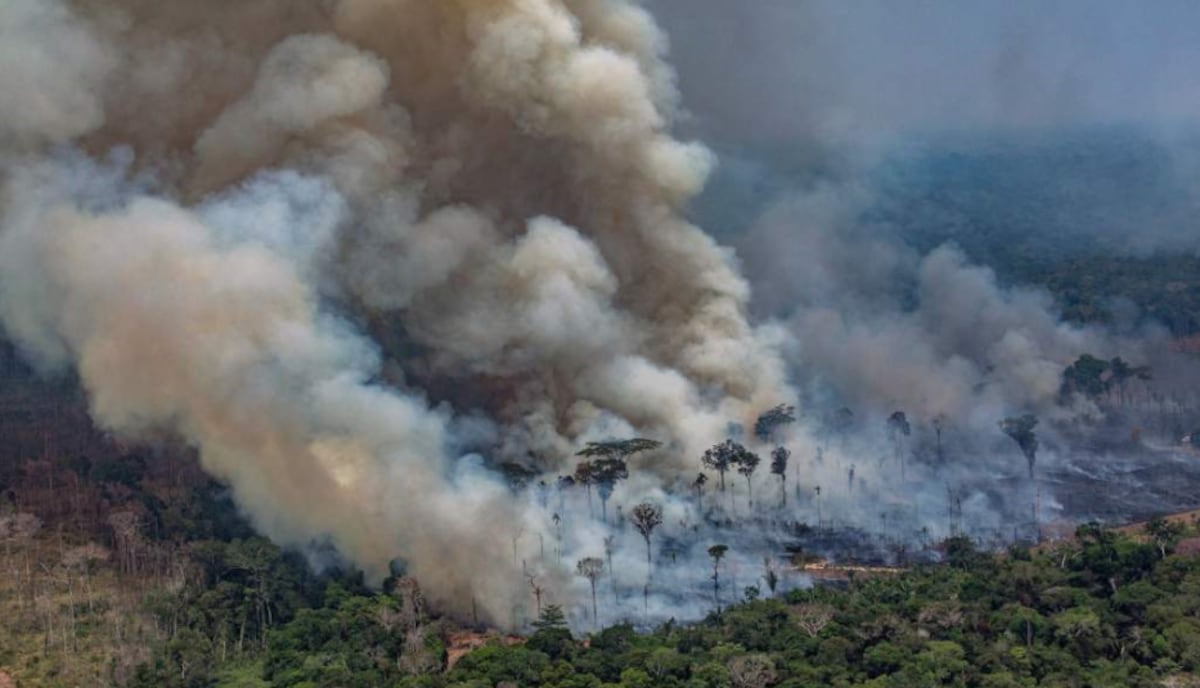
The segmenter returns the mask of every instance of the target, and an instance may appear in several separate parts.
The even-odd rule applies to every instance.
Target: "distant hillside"
[[[1200,331],[1200,189],[1194,160],[1200,159],[1200,145],[1190,140],[1170,146],[1158,139],[1128,131],[1104,129],[1026,139],[1000,138],[986,142],[945,142],[918,147],[890,159],[876,171],[872,182],[877,192],[875,204],[867,211],[867,220],[892,228],[899,238],[923,252],[949,241],[959,245],[973,261],[993,268],[1004,282],[1044,286],[1055,296],[1067,318],[1078,322],[1108,321],[1133,305],[1142,319],[1160,322],[1182,336]]]

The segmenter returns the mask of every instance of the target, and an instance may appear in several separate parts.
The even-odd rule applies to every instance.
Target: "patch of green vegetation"
[[[444,671],[446,626],[426,617],[412,583],[394,578],[387,592],[376,593],[331,582],[318,598],[269,629],[262,642],[226,661],[219,659],[213,627],[204,622],[228,606],[212,594],[228,582],[212,577],[187,595],[179,614],[193,621],[158,646],[131,686],[216,686],[454,688],[509,686],[560,688],[746,688],[828,686],[849,688],[1061,686],[1065,687],[1186,685],[1200,673],[1200,558],[1173,550],[1197,529],[1158,521],[1133,537],[1090,524],[1079,529],[1074,540],[1036,550],[1016,547],[1001,555],[980,552],[965,537],[946,541],[946,564],[920,566],[901,575],[855,580],[844,590],[820,587],[735,605],[692,625],[671,622],[644,634],[625,624],[601,630],[584,641],[572,635],[558,606],[546,606],[525,644],[490,643],[464,656],[450,671]]]

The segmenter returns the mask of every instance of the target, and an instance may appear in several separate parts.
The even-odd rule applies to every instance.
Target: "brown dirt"
[[[451,633],[448,638],[447,661],[447,670],[452,669],[457,662],[472,651],[490,644],[501,644],[507,646],[517,645],[524,642],[524,638],[511,635],[501,635],[493,631],[482,633],[467,631],[457,631]],[[4,688],[1,684],[0,688]]]
[[[1063,522],[1057,522],[1043,527],[1044,542],[1032,549],[1038,552],[1046,551],[1057,544],[1075,540],[1074,525]],[[1113,528],[1113,531],[1138,539],[1147,539],[1145,528],[1151,520],[1144,520]],[[1184,525],[1190,525],[1200,521],[1200,510],[1190,510],[1171,514],[1163,515],[1161,518],[1169,523],[1178,523]],[[1057,526],[1058,529],[1051,534],[1048,530]]]

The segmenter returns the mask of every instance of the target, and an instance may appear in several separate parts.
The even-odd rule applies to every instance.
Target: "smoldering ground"
[[[324,540],[378,581],[400,559],[444,610],[515,626],[531,615],[535,585],[585,619],[590,583],[574,574],[579,558],[603,558],[617,600],[608,615],[689,616],[707,609],[711,574],[733,587],[748,583],[804,522],[866,528],[875,551],[925,541],[959,527],[942,513],[955,504],[978,532],[1027,511],[1032,483],[1002,491],[988,485],[1024,469],[995,420],[1029,410],[1043,414],[1046,465],[1068,465],[1071,453],[1049,420],[1067,423],[1095,409],[1056,399],[1062,368],[1082,352],[1147,359],[1155,339],[1062,324],[1044,294],[1006,286],[950,246],[924,255],[860,222],[859,151],[834,147],[868,130],[819,113],[795,123],[736,79],[696,89],[688,35],[671,32],[684,64],[682,96],[666,56],[670,39],[644,6],[624,0],[378,0],[215,2],[12,0],[0,7],[0,88],[0,144],[4,192],[0,207],[0,317],[6,334],[44,375],[78,374],[99,426],[135,441],[168,430],[197,448],[206,469],[231,485],[241,507],[267,536],[297,547]],[[690,135],[709,134],[729,106],[717,140],[789,140],[803,185],[783,178],[771,211],[747,210],[739,257],[688,219],[716,158]],[[662,448],[635,455],[610,499],[612,525],[599,523],[583,489],[554,489],[584,443],[634,435],[662,440]],[[737,433],[764,456],[778,443],[793,449],[785,481],[761,469],[737,492],[692,489],[704,450]],[[625,512],[645,499],[664,507],[647,562]],[[798,419],[764,443],[751,438],[757,415],[780,403],[799,403]],[[905,408],[916,428],[898,449],[882,419]],[[821,103],[828,77],[814,66],[804,87],[804,103]],[[832,36],[817,23],[788,19],[819,43]],[[737,9],[752,27],[783,9]],[[952,416],[944,447],[931,436],[930,421]],[[708,556],[718,540],[732,547],[724,560]],[[712,603],[741,594],[717,585]]]

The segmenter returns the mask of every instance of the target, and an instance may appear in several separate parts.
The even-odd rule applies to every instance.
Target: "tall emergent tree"
[[[756,454],[747,450],[739,457],[737,467],[737,472],[746,478],[748,491],[748,508],[753,510],[752,481],[752,476],[761,462],[760,457]]]
[[[607,524],[607,504],[612,495],[617,483],[628,478],[629,474],[627,461],[617,458],[600,458],[593,462],[595,480],[602,507],[602,521]]]
[[[721,491],[725,491],[725,473],[740,466],[743,462],[746,455],[751,453],[743,445],[731,439],[727,439],[705,451],[702,460],[703,465],[717,472],[720,479],[719,484]]]
[[[663,521],[663,511],[660,505],[649,502],[643,502],[634,507],[631,513],[631,518],[635,527],[645,540],[648,570],[648,579],[652,568],[651,534]]]
[[[602,502],[602,521],[607,522],[607,502],[611,496],[617,482],[628,478],[628,470],[627,459],[638,453],[655,449],[661,446],[661,442],[643,438],[633,438],[622,440],[610,440],[599,442],[590,442],[576,455],[594,459],[590,464],[591,480],[595,483]]]
[[[721,544],[715,544],[707,549],[707,553],[713,561],[713,572],[712,577],[714,588],[714,599],[718,612],[720,611],[719,588],[719,564],[726,554],[728,550],[728,546]]]
[[[1035,430],[1039,420],[1034,414],[1025,414],[1021,416],[1004,419],[999,423],[1001,430],[1016,442],[1027,460],[1030,478],[1033,479],[1037,452],[1039,445]]]
[[[591,486],[595,481],[595,469],[593,463],[589,461],[584,461],[577,465],[574,475],[570,478],[573,485],[583,485],[586,489],[589,517],[594,517],[592,505],[591,490]]]
[[[593,603],[593,624],[598,626],[598,612],[596,592],[596,585],[597,581],[604,571],[605,565],[602,559],[594,557],[587,557],[577,561],[577,574],[582,577],[586,578],[590,583]]]
[[[704,487],[708,481],[707,475],[701,472],[702,473],[698,473],[697,478],[693,481],[692,486],[696,490],[697,496],[697,507],[703,510],[703,501],[702,503]]]
[[[603,538],[603,542],[608,571],[614,571],[612,557],[615,550],[616,535],[611,534]],[[617,594],[616,581],[615,576],[610,576],[610,583],[613,595],[615,600]]]
[[[770,470],[772,474],[776,475],[780,480],[780,507],[785,506],[787,493],[786,488],[786,472],[790,456],[790,452],[786,447],[780,446],[772,450]]]

